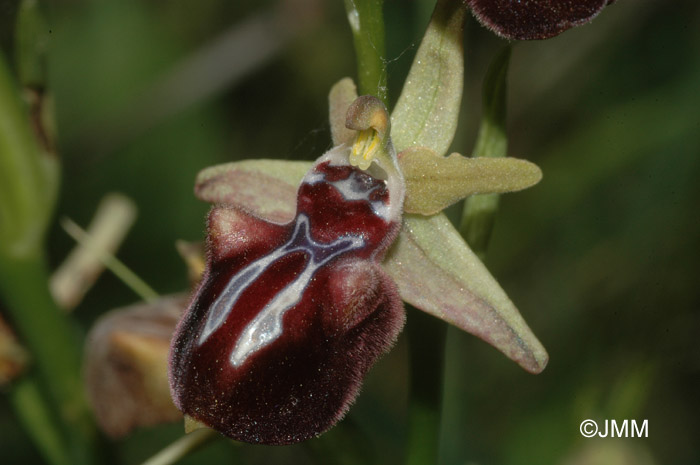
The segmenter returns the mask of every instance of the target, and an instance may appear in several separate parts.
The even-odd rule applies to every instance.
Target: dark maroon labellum
[[[288,444],[306,440],[327,430],[342,417],[357,394],[361,381],[369,368],[394,342],[404,322],[403,308],[395,285],[378,264],[398,232],[402,199],[391,198],[390,183],[347,165],[347,147],[338,147],[321,158],[307,174],[299,188],[296,218],[287,225],[274,224],[230,206],[216,206],[209,215],[209,252],[207,272],[176,332],[171,349],[170,380],[174,402],[183,412],[234,439],[253,443]]]
[[[504,38],[521,40],[544,39],[558,35],[566,30],[589,22],[608,4],[614,0],[465,0],[478,20],[485,26]]]

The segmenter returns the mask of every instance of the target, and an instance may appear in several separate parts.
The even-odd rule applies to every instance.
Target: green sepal
[[[504,291],[476,255],[472,252],[443,213],[429,217],[405,215],[402,231],[383,263],[384,268],[398,285],[400,294],[403,300],[424,311],[482,339],[492,345],[529,372],[538,373],[544,369],[548,360],[548,355]]]
[[[302,179],[313,163],[301,161],[269,160],[246,160],[208,167],[199,173],[195,182],[195,195],[200,199],[211,203],[238,206],[260,217],[279,223],[285,223],[293,218],[296,207],[296,191]]]
[[[521,190],[536,184],[542,177],[541,170],[534,164],[528,161],[514,158],[467,158],[455,152],[448,157],[441,157],[431,150],[423,147],[410,147],[399,154],[399,161],[406,183],[406,199],[404,205],[405,212],[426,215],[435,214],[452,204],[464,198],[475,194],[511,192]]]
[[[411,146],[428,147],[441,156],[447,153],[456,131],[462,96],[464,65],[462,37],[466,9],[463,2],[456,0],[439,0],[432,18],[418,51],[392,115],[392,137],[397,153]]]

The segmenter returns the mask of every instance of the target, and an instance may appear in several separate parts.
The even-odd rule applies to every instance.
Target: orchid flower
[[[380,355],[390,349],[404,322],[401,300],[489,342],[528,371],[538,373],[546,366],[548,356],[503,290],[440,210],[472,194],[516,191],[531,186],[541,179],[540,169],[527,161],[508,158],[467,158],[455,153],[445,157],[456,129],[463,82],[462,33],[465,9],[444,3],[437,8],[391,117],[377,97],[358,97],[352,80],[345,78],[335,85],[329,95],[331,130],[334,147],[315,162],[249,160],[207,168],[198,175],[194,191],[200,199],[214,203],[208,219],[208,250],[206,271],[172,340],[170,368],[171,391],[176,405],[190,417],[239,441],[289,445],[318,435],[337,423],[357,395],[363,376]]]

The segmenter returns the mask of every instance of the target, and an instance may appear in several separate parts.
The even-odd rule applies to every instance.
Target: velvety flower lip
[[[244,207],[222,202],[215,205],[208,218],[206,271],[173,337],[169,372],[173,402],[184,414],[238,441],[276,445],[292,444],[317,436],[339,422],[359,392],[360,383],[374,362],[393,345],[404,323],[404,310],[397,286],[379,264],[400,231],[405,191],[404,182],[389,134],[389,113],[377,97],[366,96],[357,98],[347,110],[346,126],[359,132],[352,147],[341,143],[318,159],[305,174],[297,190],[294,219],[281,225],[255,215]]]
[[[571,28],[588,23],[607,5],[615,0],[466,0],[468,5],[479,22],[500,36],[507,39],[523,40],[546,39],[557,35]]]

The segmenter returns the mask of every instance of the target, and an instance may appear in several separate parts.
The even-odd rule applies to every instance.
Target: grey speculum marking
[[[267,255],[249,264],[230,279],[223,292],[214,302],[199,339],[200,346],[223,324],[243,292],[267,270],[272,264],[291,253],[298,252],[306,252],[307,260],[304,268],[294,280],[274,295],[260,312],[243,329],[230,356],[231,365],[240,366],[253,353],[277,339],[282,333],[282,320],[285,312],[300,302],[313,276],[322,266],[343,253],[363,247],[365,242],[361,236],[347,235],[326,244],[317,242],[311,238],[309,220],[305,214],[299,214],[296,219],[295,228],[290,240]]]

